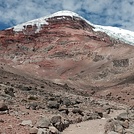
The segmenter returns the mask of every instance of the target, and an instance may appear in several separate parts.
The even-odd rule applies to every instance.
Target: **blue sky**
[[[134,0],[0,0],[0,30],[19,24],[30,20],[45,16],[61,10],[69,10],[77,13],[91,22],[95,24],[104,25],[116,26],[133,31],[134,31]]]

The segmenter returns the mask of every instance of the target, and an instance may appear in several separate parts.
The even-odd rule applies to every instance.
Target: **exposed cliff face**
[[[50,79],[56,82],[63,83],[61,82],[71,83],[73,86],[78,87],[85,89],[90,86],[95,86],[106,87],[120,83],[122,79],[130,75],[133,71],[133,63],[134,51],[133,46],[128,45],[107,35],[105,32],[94,31],[94,27],[90,25],[84,20],[78,17],[64,16],[55,16],[51,18],[47,18],[47,23],[41,25],[40,28],[36,25],[24,25],[22,30],[16,31],[12,28],[0,32],[0,61],[14,67],[39,78],[45,78]]]

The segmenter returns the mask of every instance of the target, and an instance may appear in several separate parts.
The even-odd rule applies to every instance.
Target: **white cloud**
[[[86,17],[90,21],[96,24],[107,25],[122,25],[122,28],[125,28],[134,31],[134,0],[0,0],[0,22],[11,25],[15,25],[26,21],[48,15],[57,11],[62,10],[70,10],[75,12],[78,13],[84,17]]]

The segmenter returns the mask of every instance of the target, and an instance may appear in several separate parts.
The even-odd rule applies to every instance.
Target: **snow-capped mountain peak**
[[[24,28],[24,26],[30,25],[34,26],[32,25],[36,25],[38,28],[39,29],[35,32],[39,32],[41,27],[41,25],[46,24],[47,25],[48,24],[47,19],[49,18],[61,16],[61,19],[66,16],[68,16],[73,17],[73,16],[77,17],[82,18],[82,17],[75,13],[70,11],[64,10],[62,11],[60,11],[50,15],[43,17],[42,17],[38,19],[32,20],[25,23],[20,24],[13,27],[13,30],[17,32],[18,31],[22,31]]]
[[[74,17],[72,16],[79,17],[80,17],[78,14],[71,11],[65,10],[61,11],[59,11],[53,14],[48,16],[48,18],[52,17],[61,16],[69,16]]]
[[[94,27],[96,29],[92,29],[95,31],[99,31],[104,32],[110,36],[114,38],[118,39],[125,42],[126,43],[133,45],[134,45],[134,32],[127,30],[122,29],[120,28],[108,26],[95,25],[90,22],[79,15],[73,12],[65,10],[61,11],[55,13],[51,15],[46,16],[41,18],[26,22],[27,23],[23,23],[13,27],[13,30],[17,32],[20,31],[22,31],[24,28],[24,26],[31,25],[36,25],[37,27],[36,33],[37,32],[39,32],[41,28],[41,26],[45,24],[46,25],[48,25],[47,19],[54,17],[60,17],[57,19],[61,19],[65,17],[65,16],[76,17],[80,18],[85,21],[90,25]]]

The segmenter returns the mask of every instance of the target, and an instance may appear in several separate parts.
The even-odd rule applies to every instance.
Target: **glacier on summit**
[[[108,26],[104,26],[98,25],[93,24],[87,20],[75,13],[70,11],[62,10],[64,11],[60,11],[48,16],[42,17],[41,18],[30,21],[29,21],[25,23],[20,24],[13,27],[12,27],[14,31],[19,32],[17,31],[22,31],[24,28],[24,26],[31,25],[36,25],[38,28],[36,32],[39,32],[41,28],[41,25],[46,24],[46,25],[48,24],[47,19],[50,18],[54,17],[58,17],[58,16],[62,18],[61,19],[66,16],[77,17],[78,17],[84,20],[90,25],[94,27],[93,31],[94,30],[95,31],[99,31],[104,32],[108,35],[116,39],[118,39],[125,42],[126,43],[131,44],[129,45],[134,45],[134,32],[127,30],[115,27]],[[59,19],[61,18],[57,18]]]

